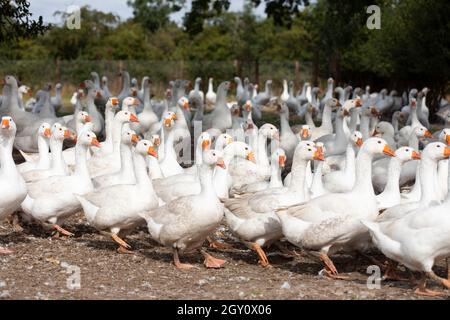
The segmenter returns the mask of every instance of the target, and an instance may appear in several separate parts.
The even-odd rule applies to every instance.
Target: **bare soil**
[[[69,220],[65,227],[76,234],[73,238],[57,239],[37,225],[26,225],[24,232],[15,232],[7,220],[0,224],[0,245],[13,250],[13,254],[0,256],[0,299],[424,299],[414,294],[414,286],[407,281],[399,282],[382,281],[380,289],[367,289],[367,267],[374,263],[364,257],[357,258],[349,255],[335,255],[333,259],[338,270],[351,280],[332,280],[318,274],[322,267],[319,261],[304,255],[288,259],[277,253],[277,248],[269,249],[267,253],[273,267],[265,268],[259,267],[256,255],[234,239],[225,231],[223,235],[225,241],[233,245],[232,249],[223,251],[208,249],[211,254],[228,262],[220,269],[205,269],[200,253],[181,257],[182,262],[193,263],[197,268],[189,270],[177,270],[173,264],[171,251],[153,242],[144,228],[140,228],[126,239],[136,254],[118,254],[114,243],[86,224],[82,215],[78,214]],[[67,284],[73,275],[70,266],[80,267],[80,289],[71,289]],[[435,270],[442,276],[446,275],[446,268],[441,263]],[[448,293],[438,285],[429,282],[429,288]],[[383,255],[375,253],[370,255],[384,262]],[[402,270],[401,275],[408,277],[408,273]]]

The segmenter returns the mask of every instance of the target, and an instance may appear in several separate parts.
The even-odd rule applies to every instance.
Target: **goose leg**
[[[12,216],[12,220],[11,223],[15,232],[23,232],[24,229],[23,228],[20,224],[19,217],[18,213],[14,213]]]
[[[175,266],[179,269],[189,269],[194,268],[194,266],[190,264],[181,263],[179,259],[178,250],[179,249],[174,248],[173,251],[173,257]]]
[[[14,252],[6,248],[2,247],[0,247],[0,255],[12,254]]]
[[[207,240],[209,243],[209,247],[221,250],[228,250],[233,248],[234,247],[230,244],[225,243],[221,242],[218,241],[213,239],[209,236],[208,235]]]
[[[276,242],[275,245],[280,251],[283,255],[289,258],[295,257],[299,257],[303,255],[299,253],[298,253],[294,250],[290,250],[288,249],[286,244],[282,244],[281,242]]]
[[[204,250],[200,250],[201,253],[204,257],[205,258],[204,263],[207,268],[219,268],[227,261],[220,259],[216,258],[211,255],[205,251]]]
[[[125,254],[133,254],[135,253],[127,249],[131,249],[131,246],[128,244],[116,234],[112,233],[111,236],[111,237],[119,246],[119,248],[117,250],[118,253]]]
[[[326,253],[321,252],[319,255],[320,260],[324,263],[325,267],[324,271],[326,276],[335,279],[343,280],[347,280],[350,278],[345,276],[339,275],[339,274],[334,264],[331,259],[330,259]]]
[[[423,275],[421,279],[420,280],[419,284],[415,290],[414,293],[418,295],[424,296],[435,297],[443,296],[444,294],[444,293],[431,290],[427,289],[426,286],[426,275]]]
[[[436,281],[447,288],[450,288],[450,281],[448,279],[442,278],[438,276],[432,271],[427,273],[426,275],[430,278]]]
[[[250,243],[250,247],[258,254],[260,261],[259,259],[259,264],[263,267],[269,267],[270,265],[270,264],[266,255],[264,251],[260,245],[256,243]]]
[[[60,234],[61,234],[68,237],[74,236],[74,234],[66,230],[60,226],[56,224],[53,224],[52,227],[56,232],[55,236],[58,238]]]

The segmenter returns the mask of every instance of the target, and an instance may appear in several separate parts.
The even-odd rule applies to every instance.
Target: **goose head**
[[[118,110],[119,102],[118,98],[114,97],[110,97],[107,102],[106,104],[106,108],[111,111],[115,111],[117,108]]]
[[[121,140],[121,141],[123,144],[131,146],[132,145],[136,145],[139,141],[140,140],[138,136],[134,130],[128,129],[124,129],[122,133]]]
[[[259,129],[259,133],[263,135],[265,137],[272,140],[276,140],[279,141],[280,139],[279,131],[278,130],[274,125],[266,123]]]
[[[81,133],[77,139],[77,145],[82,145],[87,147],[94,146],[98,148],[102,147],[97,139],[97,137],[94,132],[90,131],[85,131]]]
[[[424,138],[432,138],[432,134],[431,133],[426,127],[422,126],[418,126],[414,128],[414,133],[419,139]]]
[[[363,144],[363,136],[361,132],[359,131],[355,131],[351,134],[350,139],[356,146],[361,147]]]
[[[255,157],[252,148],[246,143],[239,141],[234,141],[228,145],[224,148],[224,153],[226,154],[230,154],[230,153],[237,157],[245,159],[254,163],[256,163]]]
[[[271,163],[277,163],[280,168],[284,168],[285,167],[286,159],[286,155],[284,150],[280,148],[278,148],[272,153],[271,158]]]
[[[412,98],[411,100],[410,107],[412,109],[416,109],[417,107],[417,102],[416,98]]]
[[[150,139],[153,144],[155,147],[159,147],[159,146],[161,143],[160,135],[158,134],[153,134]]]
[[[85,111],[79,111],[77,115],[77,121],[78,121],[84,124],[84,123],[91,122],[92,120],[91,116]]]
[[[302,140],[309,140],[311,136],[311,130],[309,125],[302,125],[302,128],[300,132],[299,132],[301,141]]]
[[[357,98],[355,99],[351,99],[346,101],[342,107],[345,116],[349,116],[350,115],[350,111],[354,108],[360,107],[362,106],[362,102],[361,99]]]
[[[115,115],[114,119],[119,122],[122,123],[130,122],[134,122],[138,123],[139,121],[136,115],[129,111],[126,111],[122,110],[124,111],[120,111]]]
[[[29,87],[25,85],[21,85],[18,89],[18,92],[22,95],[27,94],[28,96],[32,96],[32,92],[30,88]]]
[[[236,117],[240,117],[241,111],[241,110],[238,104],[234,103],[234,105],[233,103],[230,109],[231,114]]]
[[[326,101],[325,105],[332,108],[332,110],[334,110],[338,107],[341,107],[341,104],[338,99],[334,98],[331,98]]]
[[[243,106],[247,112],[251,112],[252,108],[253,108],[253,104],[251,100],[247,100],[245,104]]]
[[[198,139],[198,142],[201,146],[203,151],[206,151],[210,149],[211,143],[211,137],[209,133],[207,132],[202,132]]]
[[[38,134],[42,137],[46,138],[50,138],[51,134],[51,125],[45,122],[41,124],[38,130]]]
[[[67,128],[63,126],[59,123],[55,123],[52,127],[51,138],[52,138],[59,141],[63,141],[66,139],[70,139],[74,140],[76,139],[76,135],[75,135]]]
[[[439,138],[440,140],[445,142],[446,144],[450,146],[450,128],[444,128],[441,132]]]
[[[401,147],[395,151],[395,157],[401,160],[401,162],[406,162],[412,160],[420,160],[421,158],[421,156],[419,152],[410,147]]]
[[[6,137],[14,137],[16,133],[17,128],[15,123],[12,117],[8,116],[3,116],[1,122],[1,136]]]
[[[174,125],[177,118],[176,114],[175,113],[171,111],[166,111],[162,118],[164,127],[168,129],[172,128]]]
[[[225,134],[221,134],[217,137],[215,145],[215,148],[224,148],[228,145],[230,144],[234,141],[232,136],[228,134],[224,133]]]
[[[372,135],[375,136],[380,136],[385,134],[390,136],[394,136],[395,131],[391,123],[384,121],[382,121],[377,124],[374,131]]]
[[[1,85],[5,85],[13,88],[14,89],[18,90],[18,86],[17,81],[14,76],[8,75],[6,75],[2,80],[0,83]]]
[[[223,153],[217,150],[209,150],[205,152],[204,152],[202,157],[203,159],[203,164],[205,164],[209,166],[217,166],[226,169],[226,167],[225,163],[223,159]]]
[[[130,110],[130,108],[133,108],[140,105],[140,101],[136,98],[132,97],[128,97],[124,99],[122,103],[122,110]]]
[[[317,148],[314,142],[308,141],[301,141],[296,148],[294,156],[294,159],[300,159],[304,161],[308,161],[313,160],[323,161],[325,159],[324,156],[322,148]]]
[[[107,76],[103,76],[101,80],[102,85],[105,86],[108,84],[108,80]]]
[[[333,85],[334,83],[334,79],[330,77],[329,79],[328,77],[327,84],[329,85]]]
[[[383,154],[391,157],[395,157],[395,153],[390,147],[384,139],[380,138],[368,138],[363,144],[361,148],[361,150],[363,150],[367,152],[373,156],[378,155],[383,155]]]
[[[152,142],[148,140],[140,140],[136,145],[135,149],[135,153],[140,154],[144,156],[150,155],[156,158],[158,158],[158,155],[156,151]]]
[[[422,158],[429,158],[435,161],[439,161],[444,159],[448,159],[450,156],[450,148],[445,145],[444,143],[440,142],[432,142],[434,143],[429,143],[424,149],[422,153]]]
[[[185,97],[184,96],[182,97],[178,100],[177,105],[182,109],[186,110],[190,110],[190,107],[189,100]]]

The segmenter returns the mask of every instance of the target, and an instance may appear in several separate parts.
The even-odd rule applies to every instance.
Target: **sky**
[[[88,5],[92,8],[106,12],[111,12],[119,15],[122,20],[126,20],[132,16],[132,9],[126,5],[127,0],[29,0],[30,4],[30,10],[34,17],[43,16],[44,22],[51,23],[59,23],[59,18],[52,15],[56,11],[65,11],[67,7],[74,5],[83,6]],[[182,18],[186,10],[190,9],[191,0],[187,0],[185,9],[172,15],[172,19],[178,23],[182,23]],[[245,0],[232,0],[230,10],[233,11],[240,11],[243,7]],[[256,15],[263,15],[265,11],[262,4],[256,11]]]

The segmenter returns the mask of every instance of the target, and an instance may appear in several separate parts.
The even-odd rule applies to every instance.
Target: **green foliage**
[[[143,27],[152,32],[154,32],[171,24],[170,18],[170,14],[176,12],[180,11],[186,0],[128,0],[127,2],[133,9],[134,20],[142,25]]]
[[[9,43],[22,38],[31,38],[43,33],[48,29],[48,25],[44,25],[42,17],[40,15],[37,20],[32,19],[32,15],[29,9],[30,3],[25,0],[0,0],[0,43],[8,42]]]

